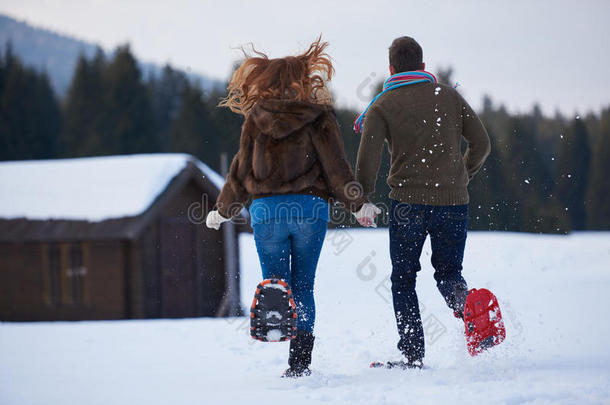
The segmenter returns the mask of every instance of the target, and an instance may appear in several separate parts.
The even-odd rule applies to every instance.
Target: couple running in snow
[[[238,151],[233,160],[224,186],[206,222],[208,227],[219,229],[221,223],[237,215],[250,198],[251,223],[264,279],[281,278],[290,285],[297,307],[297,334],[291,341],[286,376],[308,376],[314,342],[314,281],[317,263],[326,233],[331,203],[340,203],[365,227],[376,226],[375,218],[382,211],[366,198],[374,189],[384,144],[388,147],[391,157],[391,166],[387,182],[391,188],[389,220],[392,294],[399,337],[398,344],[406,367],[422,367],[424,354],[424,335],[415,285],[421,251],[428,233],[431,239],[433,273],[439,290],[448,305],[458,317],[462,316],[468,288],[461,273],[468,221],[468,183],[481,167],[490,151],[489,138],[480,120],[465,100],[451,87],[437,83],[436,78],[425,70],[421,46],[409,36],[394,39],[389,49],[389,77],[380,93],[355,122],[354,129],[362,133],[354,175],[345,155],[343,143],[326,83],[331,79],[334,69],[325,50],[328,44],[318,39],[302,54],[273,60],[260,52],[248,57],[234,74],[228,88],[228,95],[220,104],[245,117]],[[467,143],[465,154],[461,150],[462,137]]]

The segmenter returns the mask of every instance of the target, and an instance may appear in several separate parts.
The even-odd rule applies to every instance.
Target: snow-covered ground
[[[248,318],[21,324],[0,323],[0,404],[221,404],[272,403],[293,404],[318,403],[345,404],[610,404],[610,233],[586,233],[567,236],[545,236],[499,233],[469,233],[464,274],[471,287],[489,287],[499,298],[507,328],[507,341],[492,350],[473,359],[467,353],[460,324],[445,306],[432,278],[429,243],[425,246],[418,286],[427,340],[426,369],[415,371],[369,369],[371,360],[398,359],[397,338],[390,299],[387,230],[375,230],[342,230],[329,232],[321,258],[316,281],[317,318],[312,377],[295,380],[278,378],[286,366],[288,343],[260,343],[248,338]],[[241,235],[243,307],[249,306],[253,290],[261,276],[251,235]]]

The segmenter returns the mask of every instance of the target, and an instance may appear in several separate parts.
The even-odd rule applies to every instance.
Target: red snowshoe
[[[257,286],[250,313],[251,335],[254,339],[265,342],[277,342],[290,340],[295,337],[297,328],[297,314],[295,302],[289,285],[281,279],[266,279]]]
[[[501,343],[506,338],[506,331],[497,299],[495,295],[486,289],[471,289],[467,296],[464,309],[465,332],[468,350],[471,356],[475,356],[487,349]]]

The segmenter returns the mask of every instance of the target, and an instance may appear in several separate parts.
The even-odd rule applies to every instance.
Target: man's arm
[[[459,95],[461,104],[462,118],[462,134],[468,144],[464,157],[464,160],[468,175],[470,181],[483,165],[491,150],[489,137],[485,128],[477,115],[466,101]]]
[[[362,185],[364,194],[367,195],[374,191],[381,160],[384,142],[388,134],[388,129],[386,121],[377,110],[373,106],[368,110],[366,114],[358,152],[356,168],[356,180]]]
[[[312,141],[326,178],[335,198],[344,205],[346,209],[352,212],[358,211],[367,200],[360,192],[359,187],[354,184],[354,175],[346,156],[343,143],[334,112],[329,114],[323,118],[319,128],[312,135]]]

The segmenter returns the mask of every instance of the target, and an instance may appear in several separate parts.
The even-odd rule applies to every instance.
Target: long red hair
[[[219,106],[226,107],[239,114],[246,115],[258,100],[270,98],[308,101],[320,104],[331,104],[331,97],[325,83],[331,80],[334,70],[329,56],[324,52],[329,43],[321,41],[321,37],[317,38],[305,52],[296,56],[288,56],[283,58],[269,59],[267,55],[252,48],[254,55],[249,55],[242,49],[246,59],[234,73],[227,87],[228,95],[220,101]]]

